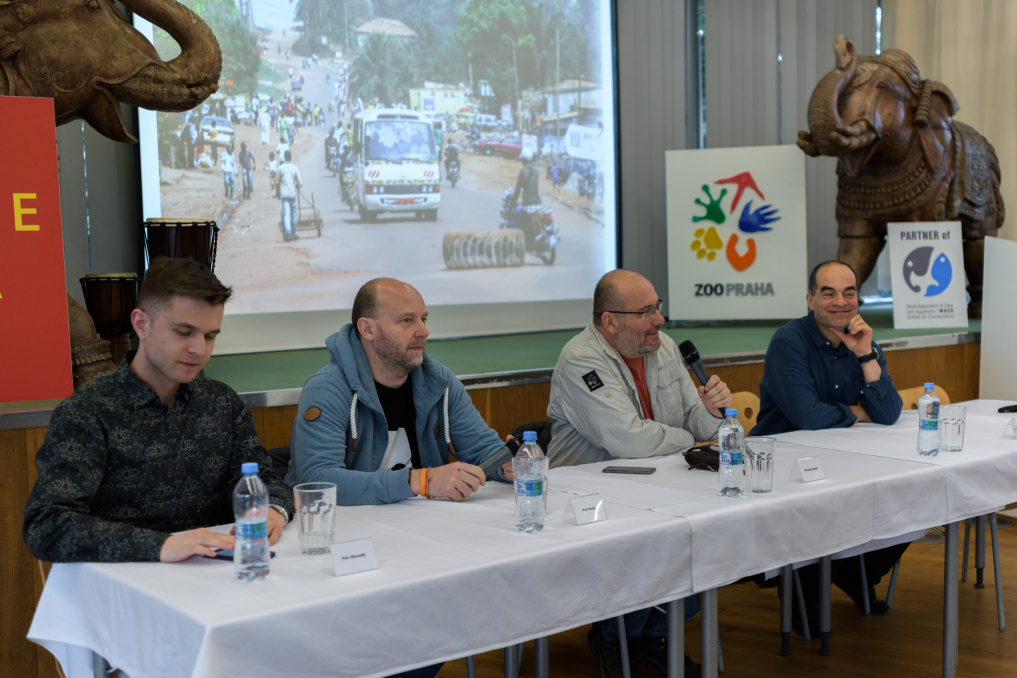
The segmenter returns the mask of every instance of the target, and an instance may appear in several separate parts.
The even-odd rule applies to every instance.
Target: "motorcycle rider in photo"
[[[527,242],[531,242],[536,235],[532,219],[532,215],[540,210],[542,204],[539,189],[539,172],[534,162],[534,155],[532,151],[524,150],[522,156],[523,166],[517,177],[516,188],[512,198],[512,205],[521,205],[521,207],[510,211],[511,216],[525,233]]]
[[[450,164],[453,162],[458,162],[461,169],[461,164],[458,147],[450,137],[448,144],[445,148],[445,153],[444,164],[446,176],[448,176]]]

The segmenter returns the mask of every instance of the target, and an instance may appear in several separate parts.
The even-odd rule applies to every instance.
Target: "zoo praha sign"
[[[806,218],[804,161],[796,146],[758,147],[671,151],[666,153],[669,310],[671,318],[692,320],[793,318],[805,312],[806,262]]]
[[[894,325],[896,329],[917,328],[964,327],[968,326],[961,222],[946,222],[888,223],[888,237],[893,297]]]
[[[17,402],[64,398],[73,391],[61,227],[60,204],[53,99],[0,96],[0,116],[9,132],[4,162],[0,164],[0,402]]]

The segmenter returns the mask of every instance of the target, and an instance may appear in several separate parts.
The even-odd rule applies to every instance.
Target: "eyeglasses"
[[[663,301],[664,300],[658,299],[656,305],[651,308],[641,311],[604,311],[616,314],[625,314],[640,315],[643,320],[647,320],[653,317],[661,308]]]

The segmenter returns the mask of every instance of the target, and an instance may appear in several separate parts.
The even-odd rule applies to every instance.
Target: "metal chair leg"
[[[549,637],[544,636],[534,640],[535,660],[535,678],[549,678]]]
[[[820,615],[819,628],[821,644],[819,654],[825,656],[830,655],[831,615],[832,560],[830,556],[824,556],[820,561],[821,566],[820,589]]]
[[[864,554],[859,554],[860,574],[861,583],[863,595],[863,614],[867,616],[871,614],[870,604],[868,596],[868,586],[867,575],[865,565]]]
[[[616,621],[618,630],[619,646],[622,666],[623,678],[631,678],[631,673],[629,659],[629,651],[627,643],[627,638],[625,626],[624,616],[617,616]]]
[[[472,655],[466,658],[467,670],[467,674],[468,678],[476,678],[475,663],[474,657]]]
[[[986,516],[982,515],[975,519],[976,530],[975,553],[975,557],[976,579],[975,588],[980,589],[984,588],[985,548],[985,532]]]
[[[793,577],[797,601],[803,629],[803,637],[806,642],[811,641],[810,630],[800,578],[797,572],[794,572]]]
[[[504,648],[503,652],[504,656],[504,674],[505,678],[518,678],[520,670],[520,657],[516,646],[509,646]]]
[[[1005,622],[1002,591],[1001,564],[999,554],[997,519],[995,512],[989,514],[989,518],[992,543],[992,548],[996,596],[998,623],[998,627],[1001,631],[1005,629]]]
[[[792,611],[793,566],[789,564],[781,568],[781,583],[780,587],[781,601],[780,623],[781,639],[781,645],[780,656],[791,656],[790,640]]]
[[[970,524],[971,519],[964,520],[964,538],[962,564],[961,577],[961,582],[967,582],[967,577],[968,562],[969,550]]]
[[[887,607],[889,608],[892,603],[892,600],[894,592],[901,561],[899,558],[895,563],[893,567],[889,584],[886,600]]]

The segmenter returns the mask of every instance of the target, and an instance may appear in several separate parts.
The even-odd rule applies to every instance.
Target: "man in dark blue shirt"
[[[872,330],[858,313],[857,277],[851,267],[839,261],[826,261],[813,268],[806,297],[810,313],[788,323],[774,334],[768,347],[760,389],[760,413],[750,435],[771,435],[790,431],[848,427],[859,421],[888,425],[895,423],[902,412],[902,402],[887,371],[885,358],[872,338]],[[865,565],[868,587],[862,587],[860,567],[854,558],[833,563],[833,582],[845,591],[861,609],[867,596],[873,614],[884,614],[888,609],[886,603],[877,599],[873,588],[900,557],[907,547],[907,543],[865,553]],[[818,564],[799,569],[810,626],[818,619]]]
[[[858,296],[855,275],[850,267],[840,262],[828,261],[817,266],[812,272],[806,299],[810,310],[809,314],[786,324],[773,335],[766,354],[763,379],[760,384],[760,414],[750,435],[771,435],[790,431],[848,427],[859,421],[890,425],[895,423],[901,414],[902,402],[887,371],[885,358],[872,338],[872,330],[858,313]]]

